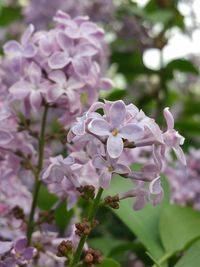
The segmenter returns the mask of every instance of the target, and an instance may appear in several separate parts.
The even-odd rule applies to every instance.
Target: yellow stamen
[[[118,132],[119,131],[115,129],[115,130],[112,131],[112,135],[115,136],[117,136]]]
[[[108,166],[107,168],[109,172],[112,172],[114,170],[112,166]]]

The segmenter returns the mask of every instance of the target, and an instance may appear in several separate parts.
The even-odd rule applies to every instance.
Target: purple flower
[[[29,66],[27,70],[27,79],[22,79],[11,86],[9,90],[12,95],[13,99],[19,100],[24,99],[28,97],[32,108],[36,109],[36,110],[41,106],[42,100],[42,93],[44,90],[44,84],[42,84],[42,75],[40,67],[35,63],[33,61]]]
[[[98,53],[98,51],[95,47],[88,43],[81,43],[77,45],[75,45],[74,41],[68,37],[65,33],[59,32],[57,38],[58,43],[62,51],[58,51],[53,54],[49,59],[48,63],[49,63],[50,68],[55,69],[60,69],[71,63],[77,75],[81,75],[78,73],[84,73],[85,71],[84,69],[89,63],[87,58],[89,58],[93,56]]]
[[[129,141],[135,141],[142,138],[143,136],[143,128],[134,123],[126,123],[125,119],[126,117],[126,109],[125,104],[121,101],[116,101],[116,102],[112,104],[108,112],[107,117],[106,119],[102,118],[103,119],[95,119],[91,121],[88,127],[89,131],[98,136],[104,137],[108,137],[107,142],[107,151],[110,157],[113,158],[118,158],[121,154],[123,150],[123,139],[125,139]]]
[[[112,176],[115,173],[120,174],[124,174],[128,175],[131,171],[130,168],[124,165],[117,163],[117,161],[107,157],[107,160],[100,156],[96,156],[93,160],[93,163],[94,167],[100,171],[99,179],[99,183],[102,188],[108,188],[110,184]]]
[[[31,58],[35,56],[37,52],[36,46],[31,43],[30,41],[34,31],[34,26],[31,24],[24,33],[21,38],[21,44],[16,41],[10,41],[5,44],[4,47],[5,54],[12,58],[19,57]]]
[[[180,146],[181,145],[183,145],[185,138],[178,133],[178,131],[174,130],[174,119],[170,111],[169,112],[169,108],[165,108],[164,111],[164,116],[166,120],[167,126],[167,131],[163,133],[163,138],[165,143],[168,147],[172,148],[178,158],[182,164],[186,165],[186,160],[183,151]]]
[[[33,258],[36,253],[36,249],[32,247],[27,247],[27,239],[25,238],[21,238],[15,243],[14,247],[11,252],[15,259],[18,264],[28,264],[31,259]]]

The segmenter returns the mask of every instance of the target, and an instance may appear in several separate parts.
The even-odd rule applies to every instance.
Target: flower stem
[[[80,259],[84,246],[85,243],[87,239],[87,235],[83,235],[80,239],[80,240],[75,253],[72,261],[70,265],[70,267],[77,267],[78,262],[79,264]],[[98,206],[101,200],[101,197],[103,192],[103,188],[99,188],[98,192],[97,193],[95,200],[94,198],[93,204],[92,204],[88,214],[87,219],[90,222],[92,222],[94,218],[97,211]]]
[[[45,133],[47,114],[48,110],[48,106],[47,105],[44,107],[44,111],[41,126],[40,134],[38,143],[38,155],[39,153],[38,159],[37,170],[35,176],[35,183],[33,193],[33,199],[30,213],[27,226],[27,245],[30,245],[33,231],[34,229],[34,216],[37,204],[39,192],[41,184],[41,182],[39,179],[40,174],[43,167],[44,148],[45,146]]]

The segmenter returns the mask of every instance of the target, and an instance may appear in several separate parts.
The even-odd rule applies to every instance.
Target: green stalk
[[[85,243],[87,239],[87,235],[83,235],[80,239],[78,246],[75,253],[73,257],[73,259],[69,267],[77,267],[78,262],[79,264],[80,259],[84,246]],[[94,218],[97,211],[97,209],[101,200],[101,197],[103,192],[103,188],[100,188],[98,191],[98,192],[90,209],[88,214],[87,219],[90,222],[92,222]]]
[[[34,216],[37,205],[38,197],[41,184],[41,182],[39,179],[40,174],[43,167],[44,150],[45,144],[45,133],[47,114],[48,110],[48,106],[45,106],[43,115],[42,120],[40,134],[38,143],[38,155],[39,153],[38,159],[37,170],[35,176],[35,183],[33,193],[33,199],[30,213],[27,226],[27,245],[30,245],[35,223],[34,222]]]

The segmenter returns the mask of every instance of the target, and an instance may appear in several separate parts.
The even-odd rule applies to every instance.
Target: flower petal
[[[11,142],[13,138],[11,134],[5,130],[0,130],[0,145],[5,145]]]
[[[139,139],[143,139],[142,138],[144,134],[144,132],[143,128],[133,123],[126,125],[120,129],[119,133],[121,137],[130,141],[135,141]]]
[[[99,183],[100,187],[104,188],[105,189],[109,187],[111,181],[112,175],[113,174],[109,172],[105,172],[103,171],[100,176],[99,179]]]
[[[123,150],[123,142],[121,137],[117,136],[110,135],[107,141],[107,151],[110,157],[112,158],[116,158],[120,157],[121,154]]]
[[[50,68],[55,69],[59,69],[64,67],[68,64],[69,64],[71,60],[66,52],[56,52],[49,58],[48,63]]]
[[[96,155],[92,161],[93,164],[95,168],[100,169],[105,169],[107,167],[107,163],[106,162],[101,156],[97,155],[97,157]]]
[[[110,135],[110,126],[105,120],[101,119],[95,119],[91,121],[88,126],[89,131],[97,135],[102,136],[106,136]]]
[[[63,85],[65,84],[67,79],[66,80],[66,76],[64,72],[60,70],[57,70],[50,72],[48,76],[50,80],[51,80],[59,84],[59,85]]]
[[[183,165],[187,165],[186,159],[183,151],[181,147],[176,147],[178,148],[173,148],[173,150],[175,153],[178,159]]]
[[[168,106],[167,108],[165,108],[163,113],[166,121],[168,130],[172,130],[174,127],[174,120],[173,116],[169,110]]]
[[[126,109],[125,105],[123,101],[120,100],[115,102],[111,105],[109,112],[109,117],[110,121],[113,126],[118,126],[123,124],[125,117],[126,113]]]

